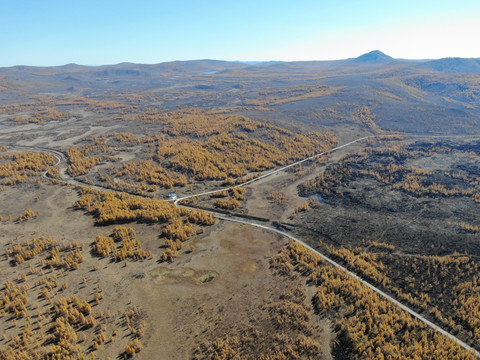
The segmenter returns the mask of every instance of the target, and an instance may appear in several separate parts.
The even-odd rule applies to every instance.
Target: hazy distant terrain
[[[265,120],[293,128],[300,123],[312,128],[327,127],[362,126],[362,121],[357,114],[367,107],[374,122],[384,130],[439,133],[474,133],[478,127],[480,115],[480,59],[451,58],[421,62],[415,61],[396,60],[378,51],[374,51],[354,59],[335,61],[301,62],[279,62],[251,64],[208,60],[177,62],[148,65],[126,63],[108,66],[81,66],[73,64],[58,67],[42,68],[20,66],[0,69],[0,103],[9,104],[45,97],[68,99],[83,97],[105,100],[113,99],[132,103],[127,94],[143,95],[144,99],[132,102],[137,106],[154,106],[164,111],[187,107],[233,110],[260,120]]]

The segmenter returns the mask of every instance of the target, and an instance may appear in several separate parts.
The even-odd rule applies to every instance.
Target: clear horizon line
[[[164,61],[149,63],[151,62],[144,62],[122,61],[114,63],[96,64],[82,64],[73,62],[51,65],[33,65],[21,64],[2,66],[0,68],[29,67],[47,68],[52,67],[79,66],[88,67],[101,67],[116,66],[124,64],[143,65],[149,66],[150,65],[156,65],[169,63],[182,62],[216,61],[231,63],[242,63],[246,64],[259,63],[283,63],[306,62],[325,62],[346,61],[356,59],[361,56],[371,53],[369,52],[355,57],[336,59],[318,59],[286,60],[227,60],[211,58],[185,59],[168,60]],[[400,61],[423,62],[447,59],[480,59],[480,57],[471,57],[449,56],[448,57],[434,58],[392,58],[392,61]]]

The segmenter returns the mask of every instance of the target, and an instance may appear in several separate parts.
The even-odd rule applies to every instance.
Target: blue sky
[[[89,0],[2,0],[0,11],[0,66],[25,65],[47,66],[74,63],[89,65],[112,64],[123,62],[154,63],[177,60],[206,59],[239,60],[245,61],[262,60],[324,60],[354,57],[378,48],[392,57],[419,59],[453,56],[468,57],[480,57],[478,38],[480,31],[480,0],[415,0],[392,1],[388,0],[298,0],[294,1],[248,0],[195,0],[159,1],[137,0],[133,1]]]

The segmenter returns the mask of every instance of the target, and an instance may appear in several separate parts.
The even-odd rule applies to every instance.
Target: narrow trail
[[[215,217],[220,220],[228,221],[256,227],[284,236],[300,244],[316,254],[328,263],[343,271],[350,276],[356,279],[390,302],[394,304],[431,328],[446,336],[480,359],[480,352],[470,346],[452,334],[427,319],[412,309],[397,300],[372,284],[366,281],[356,274],[322,253],[316,250],[301,240],[283,231],[264,225],[258,224],[254,222],[214,213]],[[268,172],[258,177],[237,185],[178,198],[174,202],[174,206],[183,206],[178,204],[180,201],[193,198],[212,194],[247,185],[308,161],[314,160],[319,157],[368,139],[401,136],[405,138],[445,138],[468,137],[461,135],[427,135],[405,134],[396,134],[392,135],[375,135],[365,136],[354,140],[326,151],[314,155],[288,165]],[[57,166],[66,161],[66,157],[62,152],[50,148],[30,146],[20,146],[8,146],[19,150],[40,151],[52,153],[57,159],[57,163],[53,166]],[[66,177],[60,180],[69,184],[86,186],[64,173]],[[117,191],[99,186],[93,186],[93,188],[106,191]],[[41,174],[48,179],[48,170]]]

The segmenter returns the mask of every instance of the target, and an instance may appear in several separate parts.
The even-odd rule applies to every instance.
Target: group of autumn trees
[[[100,137],[98,138],[92,138],[90,142],[83,145],[73,146],[68,149],[67,152],[69,163],[67,170],[70,175],[75,176],[83,175],[87,174],[89,169],[102,162],[109,159],[108,155],[112,155],[116,153],[109,148],[105,142],[105,137]],[[94,154],[101,154],[101,156],[93,155]]]
[[[91,337],[91,349],[98,349],[98,342],[105,341],[106,320],[112,315],[100,312],[94,313],[91,303],[98,305],[103,296],[99,287],[94,293],[92,299],[82,299],[76,296],[67,297],[63,295],[69,286],[67,282],[61,284],[58,277],[66,271],[75,271],[83,260],[82,252],[83,246],[76,243],[62,243],[47,237],[20,242],[13,239],[7,247],[4,254],[16,268],[17,278],[13,281],[7,279],[0,291],[0,321],[6,330],[2,335],[0,351],[0,359],[85,359],[88,346],[87,337]],[[45,268],[49,270],[49,275],[44,275]],[[6,336],[7,332],[13,335]]]
[[[30,112],[29,116],[26,117],[21,115],[13,116],[12,120],[17,123],[30,123],[43,124],[47,122],[54,121],[63,121],[68,119],[72,117],[70,114],[58,111],[56,108],[48,107],[38,107]]]
[[[430,314],[431,317],[448,329],[471,339],[476,343],[480,343],[480,333],[478,329],[480,322],[480,303],[479,298],[478,275],[480,268],[480,264],[471,256],[456,254],[441,256],[397,256],[384,254],[378,256],[376,263],[380,262],[386,264],[385,275],[392,279],[392,284],[387,287],[389,289],[405,302]],[[405,268],[411,269],[409,276],[402,276]]]
[[[336,139],[332,133],[321,134],[317,132],[311,132],[305,135],[236,115],[212,112],[208,113],[196,110],[184,110],[170,113],[155,113],[155,120],[149,118],[148,122],[155,122],[158,128],[158,132],[138,136],[125,132],[85,138],[82,142],[67,149],[68,163],[67,172],[72,176],[82,176],[82,180],[93,183],[102,182],[107,187],[121,191],[143,194],[154,191],[160,187],[168,189],[199,181],[212,180],[221,181],[225,184],[234,184],[250,174],[280,166],[324,151],[335,145]],[[51,177],[59,176],[57,169],[50,169],[56,162],[55,157],[48,154],[24,152],[0,156],[0,185],[15,185],[42,171],[51,170]],[[121,153],[135,153],[135,160],[121,161]],[[36,104],[24,104],[25,109],[35,108]]]
[[[311,307],[306,304],[306,293],[301,287],[288,288],[279,294],[272,294],[269,300],[262,308],[265,319],[260,314],[257,321],[250,327],[239,329],[232,329],[229,335],[210,341],[203,342],[196,350],[193,359],[197,360],[204,359],[254,359],[267,360],[271,359],[282,360],[311,360],[318,359],[325,345],[319,342]]]
[[[68,244],[62,244],[55,240],[48,237],[40,237],[40,238],[29,241],[18,243],[11,243],[9,247],[6,248],[5,255],[17,264],[20,264],[33,258],[40,254],[46,254],[45,258],[41,260],[41,265],[45,267],[69,270],[77,269],[79,264],[83,262],[83,256],[82,254],[83,246],[75,242]]]
[[[238,115],[207,113],[191,110],[158,115],[158,132],[144,136],[136,136],[130,133],[113,133],[108,135],[88,138],[78,145],[73,146],[67,151],[69,162],[68,172],[74,176],[85,175],[91,181],[102,181],[109,187],[121,190],[124,186],[131,190],[136,187],[138,192],[155,190],[155,187],[169,188],[188,184],[196,181],[213,180],[234,183],[234,179],[240,178],[252,173],[266,170],[325,151],[336,143],[336,137],[330,133],[322,134],[315,132],[304,135],[271,125],[252,120]],[[135,152],[136,159],[122,162],[118,156],[122,152]],[[110,166],[103,166],[99,172],[93,171],[94,166],[111,162]]]
[[[347,247],[336,245],[328,245],[324,247],[325,252],[368,281],[386,290],[404,303],[425,314],[441,326],[464,339],[479,344],[480,304],[476,276],[480,270],[480,265],[474,256],[455,253],[441,256],[431,255],[416,255],[397,251],[393,253],[395,247],[389,243],[365,242],[363,247]],[[466,197],[477,201],[476,196],[479,192],[479,179],[476,172],[437,170],[424,170],[409,166],[409,161],[420,159],[424,164],[427,159],[441,155],[450,157],[455,156],[474,162],[478,154],[471,152],[457,151],[455,144],[441,143],[419,143],[375,149],[369,149],[345,156],[337,164],[329,165],[324,173],[312,180],[298,187],[302,194],[319,193],[327,199],[333,196],[341,197],[360,181],[367,178],[370,187],[373,181],[385,190],[400,190],[416,197]],[[478,230],[477,225],[461,222],[455,224],[458,233],[476,234]],[[452,166],[460,168],[465,165],[452,162]]]
[[[105,293],[99,283],[94,284],[85,276],[79,285],[73,284],[72,292],[68,281],[77,277],[66,277],[66,274],[78,269],[83,260],[83,246],[77,243],[61,242],[45,236],[29,241],[12,240],[5,248],[5,256],[16,269],[6,277],[0,291],[0,323],[5,331],[0,339],[0,358],[11,360],[57,359],[90,359],[100,347],[110,344],[116,339],[120,329],[124,327],[124,332],[128,338],[123,345],[119,344],[122,354],[133,355],[141,351],[142,347],[141,339],[145,332],[146,325],[140,310],[136,308],[127,309],[118,323],[112,316],[111,312],[99,310]],[[113,229],[112,240],[116,246],[107,255],[118,261],[128,257],[135,259],[142,259],[149,255],[141,246],[133,229],[119,226]],[[82,293],[91,295],[78,295],[78,289],[86,288]],[[95,242],[92,250],[97,251]]]
[[[349,249],[343,247],[327,246],[326,250],[329,255],[368,281],[389,291],[398,299],[412,307],[426,313],[445,328],[467,338],[472,339],[475,343],[480,343],[480,333],[477,327],[480,323],[480,307],[478,281],[478,274],[480,270],[480,264],[470,256],[457,254],[442,256],[431,255],[427,256],[392,253],[392,247],[382,243],[366,242],[370,251],[360,247]],[[405,274],[405,269],[409,269],[408,275]]]
[[[45,171],[56,164],[56,158],[51,154],[32,152],[18,152],[14,153],[7,153],[0,156],[0,186],[11,185],[27,182],[32,182],[39,181],[39,176]]]
[[[118,192],[109,192],[94,190],[90,188],[84,188],[81,193],[81,197],[74,205],[76,208],[83,209],[95,216],[97,224],[101,225],[132,222],[136,221],[148,223],[165,223],[172,222],[179,219],[184,216],[191,222],[201,225],[212,225],[215,221],[212,214],[208,214],[201,210],[191,210],[177,207],[173,204],[163,200],[141,197]]]
[[[177,135],[157,145],[156,159],[160,161],[167,160],[168,166],[189,176],[193,176],[197,180],[222,180],[226,178],[244,176],[249,172],[259,172],[324,151],[335,144],[336,140],[332,133],[322,134],[314,132],[310,133],[306,136],[271,125],[252,120],[236,115],[226,115],[206,116],[200,113],[194,114],[189,116],[175,117],[169,122],[166,131],[170,136]],[[188,142],[184,137],[188,136]]]
[[[442,197],[463,196],[469,197],[480,203],[480,178],[474,174],[466,174],[458,172],[435,170],[437,171],[419,169],[408,165],[408,161],[422,157],[431,157],[437,154],[454,153],[455,149],[442,144],[423,146],[413,144],[406,146],[395,145],[390,147],[377,149],[369,148],[343,157],[338,163],[329,165],[325,171],[317,177],[298,186],[300,194],[307,195],[319,193],[327,197],[331,194],[343,195],[344,191],[348,190],[348,185],[353,181],[364,178],[372,179],[385,186],[385,190],[400,190],[416,196]],[[472,154],[475,158],[479,156]]]
[[[112,259],[116,262],[123,261],[129,258],[136,260],[144,260],[153,256],[151,252],[143,249],[141,244],[136,237],[136,233],[133,228],[122,226],[117,226],[112,231],[112,235],[108,237],[100,234],[96,237],[92,246],[92,249],[94,253],[104,258],[111,256]],[[121,244],[118,247],[115,243]]]
[[[233,187],[228,190],[225,190],[221,192],[213,194],[212,197],[217,198],[214,204],[215,206],[223,209],[232,210],[238,208],[240,205],[240,200],[244,200],[246,188],[239,186],[236,187]]]
[[[330,318],[339,330],[341,342],[338,346],[342,346],[350,350],[355,359],[475,359],[474,355],[467,351],[460,348],[458,344],[425,325],[407,313],[378,295],[359,281],[326,263],[318,256],[297,243],[292,243],[272,259],[272,267],[280,274],[286,276],[294,276],[299,273],[306,277],[310,283],[316,287],[316,292],[312,300],[316,312]]]
[[[74,205],[76,208],[83,209],[95,216],[97,224],[102,225],[133,222],[160,223],[165,225],[162,230],[162,235],[165,239],[166,250],[162,255],[163,261],[172,261],[178,255],[178,251],[182,248],[182,243],[195,234],[203,232],[203,227],[214,224],[215,220],[213,215],[202,210],[191,210],[177,207],[173,204],[163,200],[142,197],[116,192],[103,192],[85,188],[82,192],[81,197]],[[115,227],[112,237],[106,237],[102,235],[97,236],[93,251],[105,258],[111,253],[115,261],[119,261],[129,257],[136,259],[143,259],[151,256],[150,252],[143,250],[132,234],[133,228]],[[121,249],[115,249],[114,241],[123,243]]]
[[[297,85],[273,89],[269,90],[263,89],[257,93],[256,93],[254,98],[248,99],[245,101],[245,105],[256,106],[263,108],[274,105],[280,105],[292,102],[333,95],[343,88],[340,87],[336,87],[324,85],[316,83],[317,84],[309,84]]]
[[[51,97],[43,97],[29,102],[8,104],[0,105],[0,114],[8,115],[11,121],[23,123],[27,122],[43,124],[47,122],[56,121],[63,121],[75,117],[81,117],[80,113],[86,111],[94,111],[98,114],[103,114],[107,113],[111,115],[126,113],[133,110],[133,106],[114,100],[104,100],[90,99],[82,97],[74,98],[66,98],[62,99]]]

